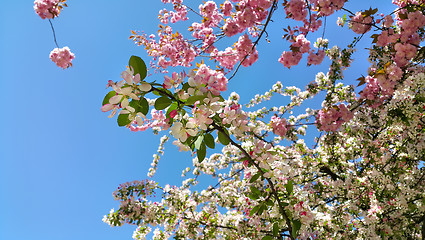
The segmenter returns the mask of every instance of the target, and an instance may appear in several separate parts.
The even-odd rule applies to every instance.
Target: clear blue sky
[[[32,0],[0,1],[0,74],[1,88],[0,101],[2,109],[0,120],[0,240],[40,240],[131,239],[133,227],[111,228],[100,220],[113,207],[117,208],[118,203],[113,200],[112,193],[121,182],[144,179],[161,136],[154,136],[151,132],[133,133],[126,129],[118,127],[115,119],[108,119],[106,114],[100,111],[101,102],[107,91],[105,87],[108,79],[118,81],[131,55],[138,55],[148,61],[143,48],[135,46],[128,38],[131,29],[152,33],[156,32],[158,10],[165,6],[159,1],[126,0],[120,1],[68,1],[69,7],[64,9],[59,18],[53,21],[58,42],[61,47],[68,45],[75,54],[74,67],[64,70],[57,67],[48,57],[51,50],[55,47],[49,23],[34,13]],[[314,75],[321,68],[305,68],[305,58],[300,66],[287,71],[277,60],[281,53],[288,45],[280,40],[282,33],[280,29],[288,24],[282,24],[276,14],[275,22],[270,25],[270,45],[263,43],[259,46],[260,60],[254,68],[242,69],[229,85],[225,98],[232,91],[240,92],[243,103],[256,94],[265,92],[278,80],[287,85],[303,86],[314,79]],[[179,184],[181,171],[192,160],[189,153],[179,153],[172,144],[167,144],[166,153],[159,166],[159,170],[154,179],[162,184]],[[331,39],[330,46],[340,43],[342,35],[348,33],[347,29],[335,29],[335,18],[329,21],[326,36]],[[354,79],[365,71],[363,62],[363,71],[356,68],[352,71]],[[282,97],[275,100],[277,104],[288,101]],[[309,106],[318,108],[321,102],[314,102]],[[192,4],[196,8],[200,1],[186,1]],[[147,80],[163,80],[158,75]],[[277,13],[282,14],[281,6]]]

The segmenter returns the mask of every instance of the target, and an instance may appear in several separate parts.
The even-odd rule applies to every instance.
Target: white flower
[[[190,134],[190,136],[195,136],[197,132],[197,131],[195,128],[195,124],[191,122],[188,122],[184,128],[183,124],[181,122],[177,122],[170,128],[172,135],[176,138],[178,138],[181,142],[185,142]]]

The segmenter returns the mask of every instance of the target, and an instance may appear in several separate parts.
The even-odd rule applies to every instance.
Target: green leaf
[[[182,85],[182,90],[186,91],[186,93],[189,87],[190,87],[189,82],[188,84],[187,82]]]
[[[138,72],[140,75],[140,79],[143,80],[147,75],[147,68],[145,63],[140,57],[136,56],[132,55],[134,56],[131,56],[129,62],[129,67],[130,65],[133,69],[134,73],[135,76]]]
[[[120,114],[117,119],[118,124],[120,127],[128,125],[128,124],[132,122],[129,119],[129,114]]]
[[[153,94],[159,96],[161,96],[160,92],[156,91],[152,91]]]
[[[156,100],[154,106],[156,110],[162,110],[171,105],[172,101],[172,100],[167,97],[161,97],[157,99]]]
[[[293,183],[292,181],[288,181],[287,185],[286,183],[285,186],[285,187],[288,193],[288,195],[291,195],[293,191]]]
[[[199,149],[204,139],[204,136],[200,135],[195,142],[195,148],[198,149]]]
[[[267,235],[265,236],[260,240],[273,240],[273,237],[269,235]]]
[[[129,105],[134,108],[136,113],[139,112],[140,112],[145,115],[148,113],[149,109],[149,105],[146,99],[142,97],[140,100],[134,100],[130,101]]]
[[[260,205],[259,205],[255,206],[255,207],[251,209],[249,216],[251,216],[255,214],[258,210],[260,207]]]
[[[267,208],[265,204],[261,203],[259,208],[258,211],[258,215],[261,215],[264,211],[265,209],[266,211],[266,207]]]
[[[226,134],[221,132],[222,131],[218,131],[218,138],[221,144],[222,143],[224,145],[228,145],[230,142],[230,140],[229,140],[227,135]]]
[[[185,142],[186,143],[187,143],[189,147],[190,145],[190,147],[193,152],[195,148],[194,143],[195,139],[194,141],[194,137],[190,136],[189,136]]]
[[[149,105],[147,100],[144,97],[140,98],[139,103],[139,104],[141,108],[141,111],[140,112],[145,115],[149,112]]]
[[[275,205],[273,201],[269,199],[266,201],[266,203],[267,205],[272,207],[273,206]]]
[[[298,235],[298,232],[301,227],[301,221],[298,219],[294,220],[292,222],[292,235],[295,239]]]
[[[273,234],[274,236],[278,236],[279,230],[279,226],[278,222],[275,222],[273,225]]]
[[[250,183],[252,183],[256,181],[261,175],[261,173],[256,173],[258,174],[253,175],[250,180]]]
[[[248,195],[250,199],[255,200],[256,200],[260,197],[257,195],[252,193]]]
[[[185,105],[192,105],[197,101],[199,100],[200,101],[206,98],[206,96],[204,95],[197,95],[189,97],[185,103]]]
[[[255,194],[256,195],[261,195],[261,191],[258,189],[252,186],[250,186],[251,193]]]
[[[197,150],[197,154],[198,162],[200,163],[205,159],[206,153],[206,148],[205,143],[203,143],[199,146],[201,147]]]
[[[215,147],[215,143],[214,138],[210,133],[206,133],[204,137],[204,141],[209,148],[214,149]]]
[[[110,91],[104,98],[103,103],[102,101],[102,106],[109,103],[109,99],[117,94],[116,93],[115,91]]]

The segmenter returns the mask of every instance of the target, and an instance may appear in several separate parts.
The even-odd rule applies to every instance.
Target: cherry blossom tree
[[[425,155],[425,86],[424,49],[425,3],[421,0],[393,0],[394,12],[380,13],[377,7],[355,11],[345,8],[346,0],[226,0],[222,2],[206,1],[195,8],[194,3],[185,3],[181,0],[162,0],[168,7],[159,11],[159,28],[156,35],[132,31],[131,39],[137,44],[144,47],[151,59],[149,71],[165,74],[163,82],[149,81],[148,67],[140,57],[131,56],[127,68],[122,73],[122,80],[107,82],[112,89],[104,98],[101,110],[117,117],[118,125],[134,131],[143,131],[150,128],[157,134],[164,134],[147,176],[153,177],[167,141],[171,138],[179,149],[196,155],[192,164],[183,171],[184,180],[181,186],[160,185],[151,179],[122,183],[112,195],[120,202],[118,210],[113,210],[102,219],[113,227],[131,223],[137,226],[133,239],[145,239],[147,234],[153,230],[153,239],[419,239],[425,238],[425,188],[423,163]],[[267,41],[268,27],[271,20],[291,23],[282,32],[284,40],[291,44],[277,59],[285,69],[298,65],[303,57],[307,59],[307,65],[320,65],[326,57],[330,60],[328,72],[319,72],[303,90],[277,82],[264,94],[255,96],[249,103],[240,103],[239,95],[234,92],[226,99],[222,96],[230,80],[237,81],[239,67],[251,67],[260,57],[257,47],[259,43]],[[341,16],[336,25],[351,29],[357,36],[346,46],[329,47],[329,40],[324,38],[308,39],[313,33],[325,28],[326,18],[334,14]],[[353,63],[353,56],[359,41],[368,42],[369,47],[367,76],[358,76],[358,86],[348,84],[343,73]],[[36,11],[42,17],[57,16],[56,7],[58,2],[36,0]],[[308,99],[318,99],[320,94],[324,97],[321,109],[306,109],[302,114],[294,115],[291,111]],[[291,100],[288,105],[259,107],[260,103],[270,100],[275,95],[289,96]],[[211,175],[217,182],[204,189],[198,189],[200,175]],[[178,22],[193,20],[187,32],[178,32],[173,28]],[[316,144],[310,148],[305,142],[306,137],[316,139]],[[308,128],[317,129],[317,136],[309,136],[306,132]],[[277,8],[284,8],[284,17],[277,14]],[[155,199],[153,194],[162,194],[161,200]],[[50,6],[47,11],[37,6]]]

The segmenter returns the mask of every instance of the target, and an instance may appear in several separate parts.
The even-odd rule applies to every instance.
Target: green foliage
[[[250,183],[252,183],[256,181],[261,175],[261,174],[259,171],[258,173],[252,176],[250,180]]]
[[[147,101],[143,96],[140,100],[133,100],[128,104],[135,109],[135,112],[140,112],[145,115],[149,112],[149,105]]]
[[[204,95],[200,95],[190,96],[185,103],[187,105],[192,105],[197,101],[199,100],[200,102],[201,100],[206,98],[206,97],[205,93]]]
[[[118,124],[120,127],[125,126],[126,126],[131,123],[131,120],[129,120],[129,114],[120,114],[117,119]]]
[[[156,110],[162,110],[166,108],[171,105],[172,101],[172,100],[167,97],[163,97],[165,96],[161,97],[157,99],[156,100],[154,106]]]
[[[291,195],[293,191],[293,183],[292,181],[288,181],[287,185],[286,183],[285,186],[285,187],[288,193],[288,195]]]
[[[279,232],[279,223],[277,222],[276,221],[273,225],[273,234],[274,236],[278,236]]]
[[[300,230],[301,226],[301,221],[298,219],[294,220],[292,222],[292,236],[296,238],[298,235],[298,231]]]
[[[220,131],[218,131],[218,138],[221,144],[222,143],[224,145],[228,145],[230,142],[227,132],[225,133],[224,133]],[[225,129],[224,131],[226,131]]]
[[[215,143],[214,138],[210,133],[206,133],[204,137],[204,141],[206,145],[207,146],[212,149],[216,148],[215,147]]]
[[[201,162],[205,159],[206,153],[206,147],[204,142],[202,142],[199,147],[198,149],[197,147],[197,157],[199,162]]]
[[[145,62],[139,57],[134,55],[130,57],[129,62],[129,66],[131,66],[134,72],[134,75],[138,74],[136,73],[140,74],[140,79],[143,80],[147,75],[147,68]]]
[[[116,92],[115,91],[111,91],[107,94],[106,95],[103,100],[102,105],[108,104],[109,103],[109,99],[116,95]]]
[[[252,186],[250,186],[251,194],[249,194],[249,198],[253,200],[257,200],[261,195],[260,189],[259,191],[257,188],[256,188]]]

